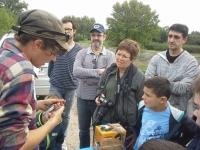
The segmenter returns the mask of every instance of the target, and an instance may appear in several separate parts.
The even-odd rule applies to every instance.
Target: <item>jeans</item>
[[[80,148],[85,148],[90,147],[90,131],[91,121],[92,117],[97,105],[96,104],[94,100],[86,100],[79,98],[77,98],[78,117],[79,127],[79,134],[80,144]]]
[[[65,89],[56,87],[52,85],[50,85],[50,89],[49,94],[57,94],[59,97],[60,98],[64,99],[65,101],[66,99],[65,108],[63,112],[62,116],[63,122],[62,120],[63,127],[64,132],[65,130],[65,138],[67,134],[67,129],[69,124],[70,116],[70,111],[72,107],[73,104],[76,91],[76,89]]]

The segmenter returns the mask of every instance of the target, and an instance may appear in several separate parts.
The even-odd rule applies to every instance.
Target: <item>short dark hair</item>
[[[183,38],[186,38],[188,34],[188,30],[189,30],[187,26],[183,24],[174,24],[169,28],[169,32],[170,30],[175,31],[182,33]]]
[[[200,94],[200,76],[198,77],[197,77],[194,81],[192,85],[192,89],[193,93],[195,93]]]
[[[70,22],[72,24],[72,28],[76,30],[77,29],[76,26],[72,20],[63,19],[62,22],[64,24]]]
[[[166,96],[168,100],[171,94],[170,82],[168,81],[169,80],[163,77],[157,76],[155,77],[153,77],[148,79],[144,82],[144,86],[148,88],[153,89],[153,91],[157,97],[159,97]]]
[[[177,143],[171,142],[172,141],[163,140],[156,139],[152,140],[148,140],[142,144],[140,148],[138,149],[141,150],[186,150],[186,149]]]
[[[125,40],[121,41],[117,48],[116,53],[117,53],[119,49],[122,49],[127,51],[130,55],[130,59],[133,60],[133,58],[136,58],[140,50],[140,45],[138,44],[139,43],[133,40],[127,39],[123,39]]]

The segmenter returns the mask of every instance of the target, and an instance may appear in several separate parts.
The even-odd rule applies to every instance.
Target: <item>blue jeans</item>
[[[67,134],[67,129],[69,124],[70,116],[70,111],[72,107],[74,101],[74,97],[76,92],[76,89],[65,89],[56,87],[52,85],[50,85],[50,89],[49,94],[56,94],[60,97],[59,98],[66,100],[64,112],[62,115],[62,119],[63,119],[62,123],[63,125],[63,129],[65,132],[65,137]]]
[[[94,100],[86,100],[79,98],[77,98],[78,117],[79,127],[79,134],[80,144],[80,148],[85,148],[90,147],[90,131],[91,121],[92,117],[97,105],[96,104]]]

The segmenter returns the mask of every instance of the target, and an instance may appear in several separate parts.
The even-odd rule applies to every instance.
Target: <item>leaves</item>
[[[107,38],[114,45],[112,46],[117,46],[120,41],[127,38],[135,40],[139,42],[140,44],[145,45],[145,44],[150,42],[153,38],[157,37],[159,33],[159,27],[158,25],[159,21],[158,16],[155,11],[151,11],[151,9],[149,6],[137,1],[138,0],[130,0],[129,2],[125,1],[125,2],[121,4],[117,2],[113,7],[113,12],[111,15],[114,17],[107,17],[106,22],[108,27]]]

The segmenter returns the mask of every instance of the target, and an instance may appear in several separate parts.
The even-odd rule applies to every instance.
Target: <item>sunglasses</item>
[[[93,64],[93,69],[97,69],[97,60],[95,59],[93,59],[92,62],[94,65]]]

